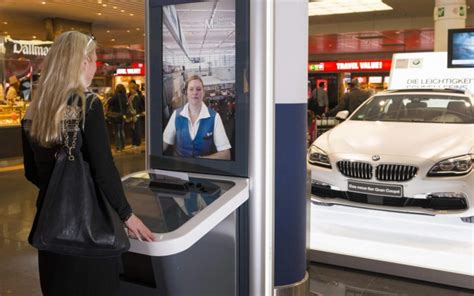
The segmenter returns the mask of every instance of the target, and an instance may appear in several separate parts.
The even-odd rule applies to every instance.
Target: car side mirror
[[[340,111],[336,114],[335,118],[341,121],[344,121],[349,115],[349,111],[345,110],[341,111]]]

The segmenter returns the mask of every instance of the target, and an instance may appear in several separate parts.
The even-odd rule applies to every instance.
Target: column
[[[307,90],[306,86],[307,78],[308,50],[308,0],[275,0],[274,37],[274,68],[275,126],[275,200],[274,295],[304,295],[307,289],[308,279],[306,269],[306,231],[307,225],[306,212],[306,142],[307,120]]]
[[[465,25],[467,13],[466,0],[436,0],[434,11],[434,29],[435,33],[434,40],[434,51],[447,51],[447,35],[448,29],[457,28],[465,28]]]

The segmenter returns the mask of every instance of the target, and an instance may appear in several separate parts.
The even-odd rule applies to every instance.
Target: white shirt
[[[218,152],[225,150],[232,148],[226,134],[220,115],[216,112],[214,124],[213,140]],[[202,104],[200,112],[197,119],[194,124],[192,124],[189,113],[188,103],[184,105],[180,115],[188,119],[188,127],[190,134],[191,139],[194,140],[198,130],[201,118],[202,119],[211,117],[207,106],[203,102]],[[166,144],[170,145],[174,145],[175,141],[176,133],[175,119],[176,121],[176,109],[172,114],[166,127],[163,134],[163,140]]]

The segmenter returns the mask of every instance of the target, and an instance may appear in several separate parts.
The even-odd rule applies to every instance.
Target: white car
[[[474,98],[467,92],[452,90],[429,90],[406,90],[390,91],[374,95],[366,101],[345,121],[317,138],[310,147],[308,153],[308,162],[311,170],[312,188],[312,200],[319,204],[330,205],[342,205],[417,214],[436,215],[442,214],[460,217],[465,222],[473,223],[474,209]],[[342,110],[336,117],[344,115]]]

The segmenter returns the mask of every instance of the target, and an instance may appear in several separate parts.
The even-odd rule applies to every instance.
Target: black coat
[[[335,107],[326,113],[327,116],[335,116],[339,111],[348,110],[350,115],[366,100],[370,97],[370,93],[366,91],[356,88],[351,90],[342,97],[339,104]]]
[[[128,104],[126,95],[123,93],[116,92],[110,100],[109,99],[108,106],[108,111],[114,112],[116,113],[120,113],[122,116],[115,118],[110,118],[108,119],[114,122],[122,122],[123,120],[123,116],[126,115],[127,109],[127,104]]]
[[[112,206],[117,212],[122,220],[131,214],[131,208],[126,199],[123,189],[120,176],[116,168],[114,163],[108,138],[104,115],[102,104],[99,99],[93,99],[88,101],[83,134],[83,141],[82,151],[85,161],[89,164],[94,182],[102,191]],[[27,135],[27,120],[22,120],[22,134],[25,177],[39,188],[39,192],[37,202],[37,207],[41,208],[43,198],[53,170],[55,162],[55,148],[48,148],[40,146]]]

